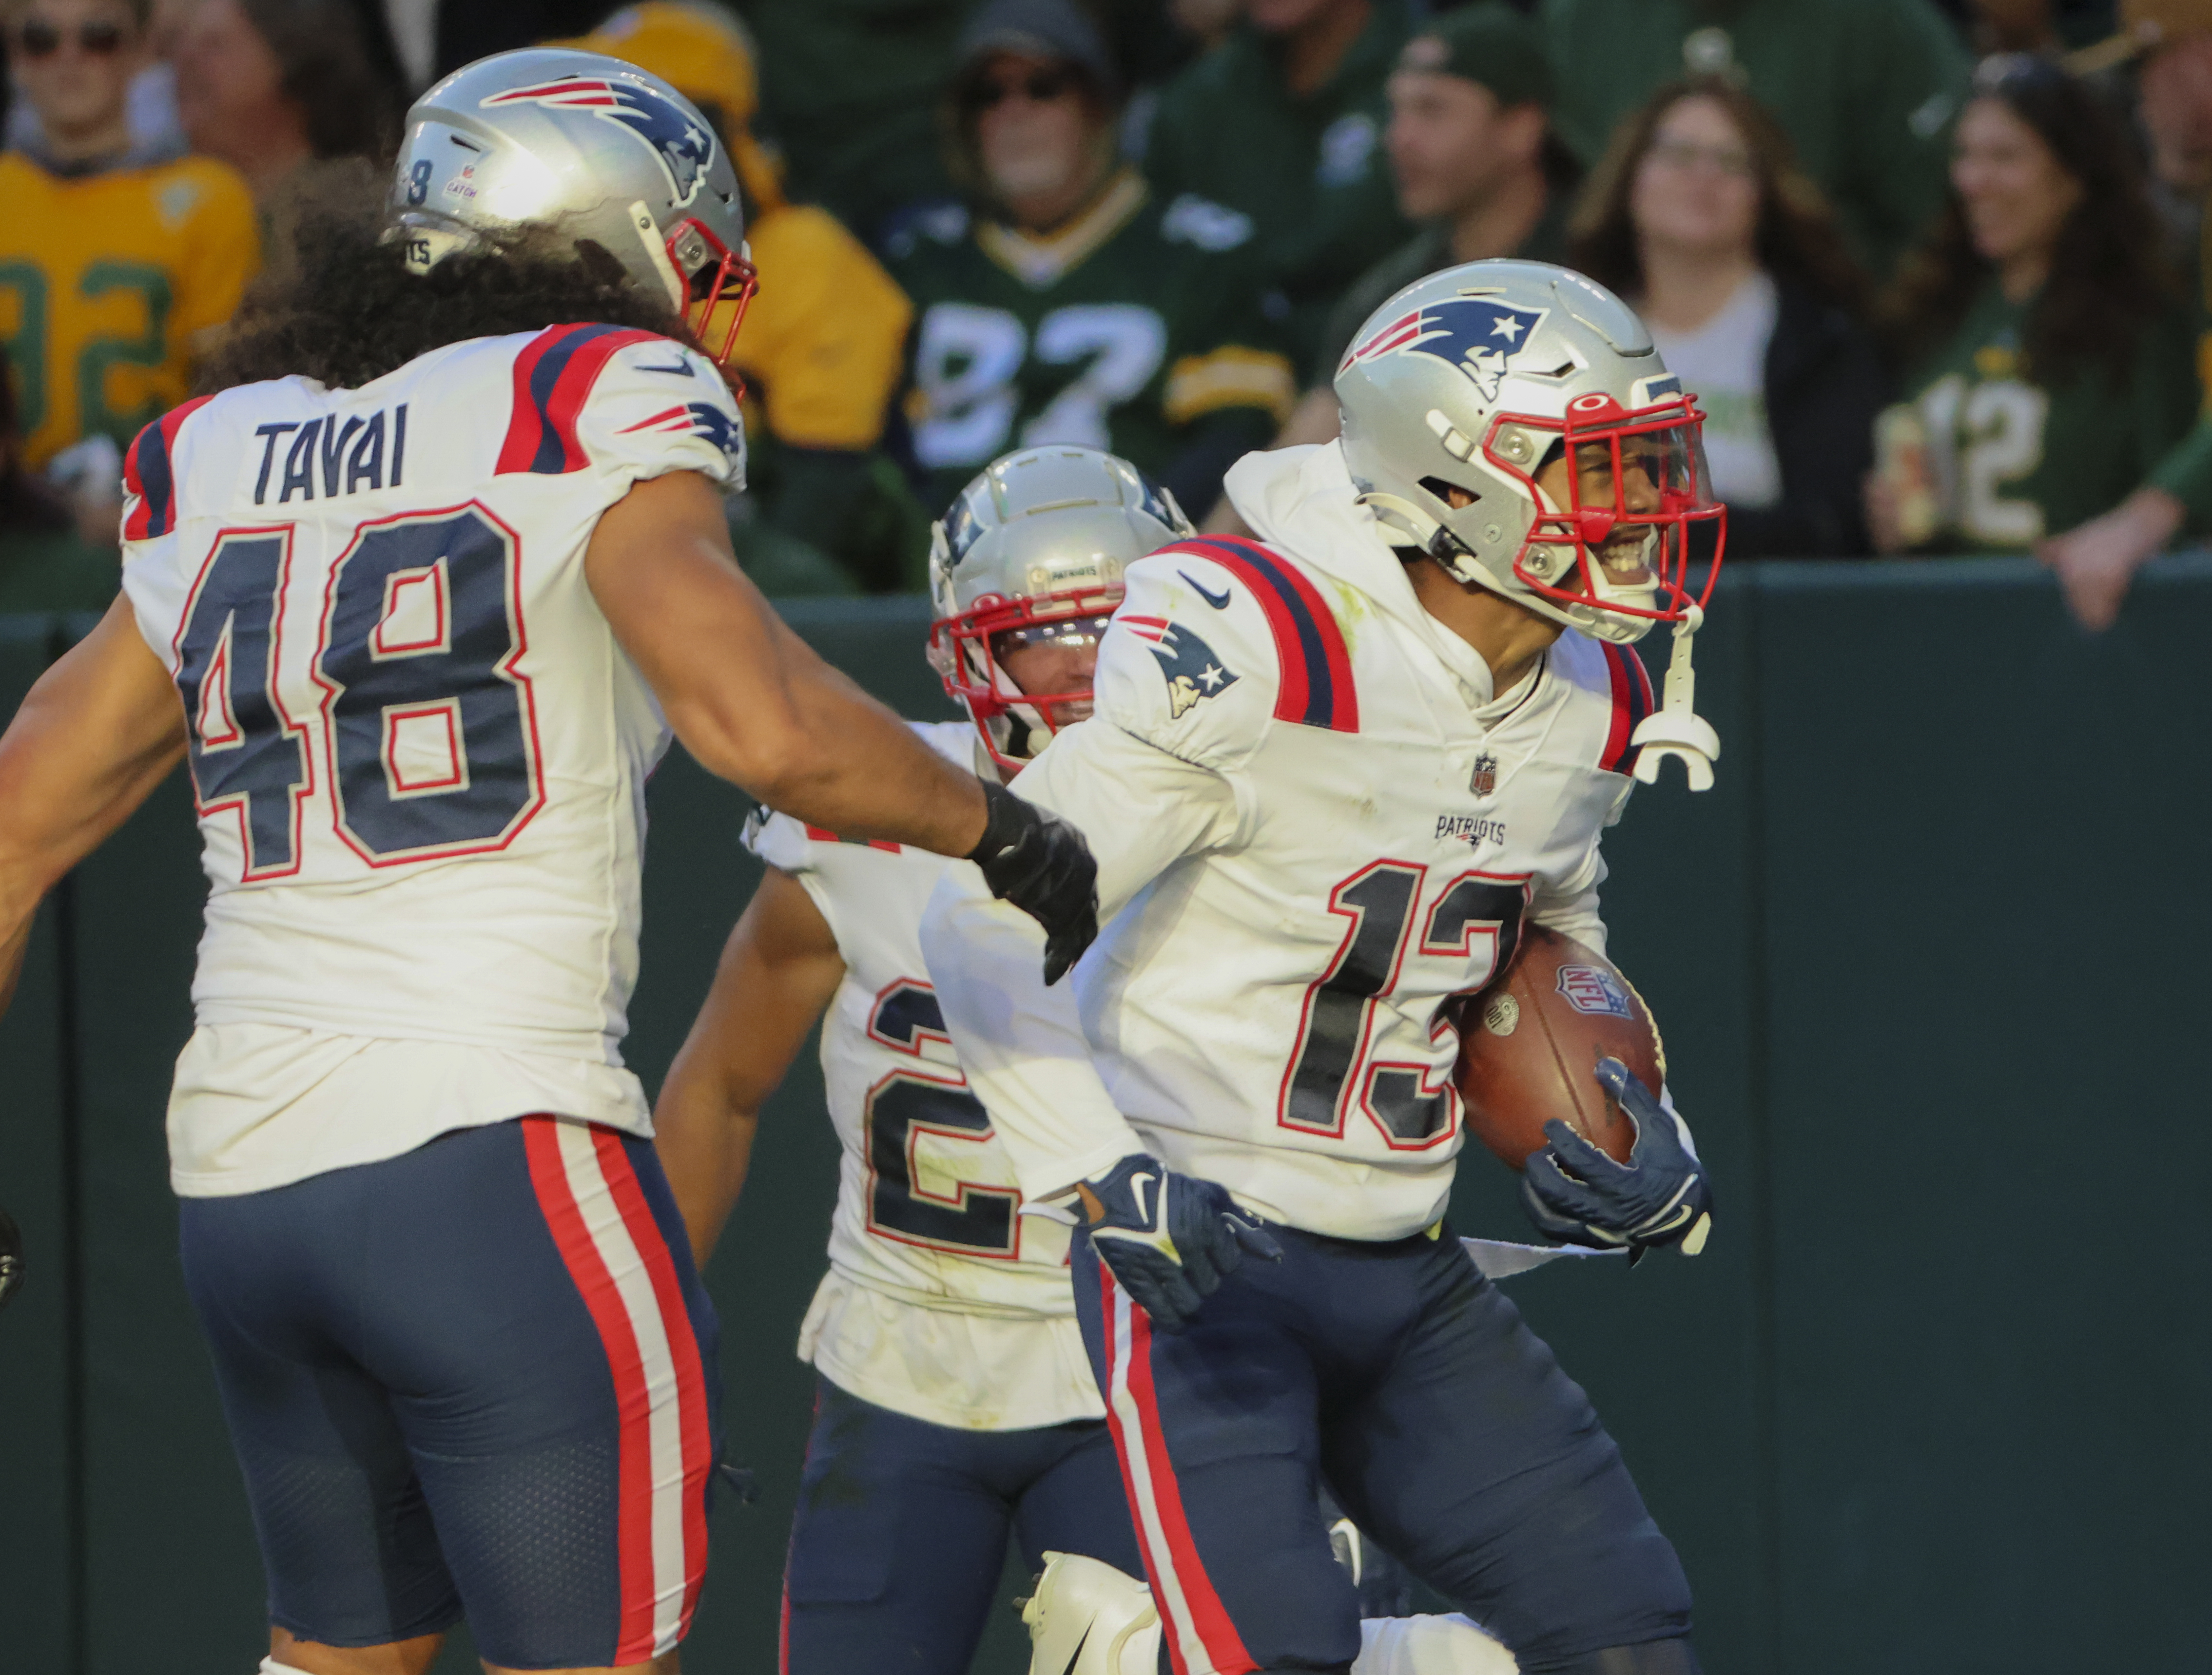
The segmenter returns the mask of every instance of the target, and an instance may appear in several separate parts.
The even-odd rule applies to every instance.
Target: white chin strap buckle
[[[1703,619],[1702,609],[1689,604],[1674,629],[1672,651],[1660,708],[1636,726],[1630,743],[1639,750],[1633,776],[1644,784],[1656,784],[1664,759],[1675,756],[1683,762],[1689,790],[1694,792],[1708,790],[1713,783],[1713,764],[1720,754],[1720,742],[1713,726],[1694,713],[1693,637]]]

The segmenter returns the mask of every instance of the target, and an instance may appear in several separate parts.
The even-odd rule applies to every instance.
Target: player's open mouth
[[[1620,586],[1638,586],[1648,585],[1655,579],[1644,560],[1648,535],[1642,531],[1611,537],[1597,549],[1597,555],[1609,583]]]

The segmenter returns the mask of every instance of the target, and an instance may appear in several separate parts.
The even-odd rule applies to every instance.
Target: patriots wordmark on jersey
[[[636,964],[643,781],[669,737],[658,707],[590,596],[582,561],[598,518],[641,478],[691,470],[725,485],[743,481],[743,432],[724,382],[703,356],[647,331],[585,324],[442,347],[355,391],[294,378],[240,387],[183,405],[141,433],[127,450],[124,586],[144,638],[173,671],[188,718],[190,766],[211,889],[193,992],[199,1029],[180,1063],[171,1114],[174,1181],[185,1195],[249,1192],[402,1152],[442,1131],[548,1108],[649,1134],[645,1103],[618,1051]]]
[[[747,847],[804,886],[835,935],[846,972],[823,1026],[820,1051],[829,1112],[841,1142],[840,1190],[830,1240],[830,1266],[802,1330],[800,1354],[841,1387],[880,1406],[959,1429],[1013,1429],[1103,1416],[1075,1322],[1066,1271],[1068,1230],[1054,1218],[1024,1214],[1012,1167],[954,1053],[920,947],[920,922],[931,893],[953,864],[929,853],[884,843],[842,842],[836,834],[765,810],[746,828]],[[924,725],[916,730],[951,761],[972,763],[976,735],[965,721]]]
[[[1505,964],[1526,922],[1550,924],[1601,950],[1600,837],[1630,794],[1633,727],[1653,707],[1650,683],[1633,651],[1565,632],[1518,689],[1495,695],[1480,656],[1425,612],[1330,446],[1249,456],[1230,477],[1239,510],[1267,543],[1200,538],[1173,545],[1130,567],[1127,600],[1101,645],[1095,723],[1063,734],[1020,779],[1019,792],[1078,823],[1099,856],[1103,934],[1066,995],[1012,984],[1011,958],[1035,959],[1032,945],[957,879],[934,898],[923,940],[960,1053],[1032,1197],[1056,1193],[1142,1147],[1178,1171],[1218,1181],[1268,1219],[1340,1237],[1388,1241],[1431,1225],[1443,1210],[1462,1136],[1453,1003]]]

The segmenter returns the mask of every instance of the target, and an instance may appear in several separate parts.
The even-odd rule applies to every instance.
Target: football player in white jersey
[[[730,559],[722,495],[743,478],[741,421],[722,370],[750,284],[734,173],[707,122],[665,82],[599,55],[538,50],[488,58],[444,80],[414,106],[386,214],[305,227],[295,272],[246,310],[222,358],[221,389],[149,425],[128,451],[122,601],[36,688],[0,742],[0,1002],[13,986],[40,895],[187,757],[211,886],[194,994],[198,1027],[179,1063],[168,1120],[187,1282],[209,1338],[269,1577],[272,1672],[412,1675],[465,1614],[489,1668],[673,1670],[704,1568],[706,1492],[717,1451],[714,1324],[651,1144],[648,1111],[618,1052],[636,964],[644,780],[673,731],[706,767],[803,817],[853,834],[979,859],[984,877],[1049,923],[1058,965],[1083,947],[1094,904],[1081,837],[934,751],[785,631]]]
[[[656,1146],[702,1266],[741,1193],[758,1115],[818,1020],[827,1107],[842,1148],[827,1273],[800,1332],[799,1354],[818,1370],[817,1404],[786,1572],[783,1675],[896,1669],[912,1675],[965,1675],[1012,1535],[1034,1573],[1051,1551],[1061,1588],[1078,1555],[1105,1588],[1141,1567],[1102,1401],[1075,1322],[1066,1217],[1024,1213],[1013,1172],[952,1052],[919,948],[921,914],[948,862],[896,844],[858,842],[765,808],[747,826],[745,842],[769,869],[730,939],[714,987],[656,1105]],[[1058,729],[1088,715],[1097,648],[1129,562],[1191,531],[1173,500],[1118,457],[1058,444],[1005,455],[969,482],[935,533],[932,658],[969,720],[915,725],[947,757],[1011,782]],[[1379,1644],[1419,1643],[1429,1663],[1377,1653],[1358,1665],[1358,1675],[1494,1675],[1512,1666],[1498,1645],[1466,1624],[1413,1618],[1369,1628]]]
[[[1454,1083],[1455,1002],[1499,970],[1531,920],[1601,948],[1600,834],[1663,751],[1706,777],[1718,742],[1692,711],[1687,646],[1704,601],[1687,591],[1692,535],[1725,516],[1705,495],[1698,414],[1626,306],[1580,276],[1540,264],[1495,260],[1447,270],[1399,293],[1364,329],[1338,373],[1341,443],[1249,456],[1229,473],[1228,493],[1259,541],[1187,540],[1129,567],[1125,601],[1099,648],[1093,719],[1061,733],[1021,777],[1019,793],[1083,825],[1097,853],[1105,931],[1066,992],[1036,981],[1034,936],[957,878],[939,883],[922,944],[955,1046],[1031,1204],[1077,1203],[1085,1220],[1070,1257],[1079,1319],[1121,1454],[1169,1660],[1178,1675],[1346,1670],[1361,1648],[1356,1609],[1314,1508],[1317,1479],[1379,1544],[1510,1647],[1522,1669],[1565,1675],[1672,1675],[1695,1670],[1686,1580],[1587,1400],[1442,1226],[1463,1125]],[[1527,1170],[1523,1201],[1552,1238],[1638,1251],[1706,1237],[1711,1190],[1673,1108],[1605,1060],[1596,1073],[1639,1129],[1631,1163],[1618,1165],[1559,1124]],[[1039,1671],[1130,1627],[1097,1587],[1060,1595],[1049,1574],[1038,1598]],[[1677,657],[1661,712],[1630,644],[1656,621],[1675,622]]]
[[[738,1199],[759,1107],[781,1081],[818,1019],[827,1106],[843,1149],[829,1267],[800,1333],[799,1354],[818,1370],[817,1411],[786,1571],[785,1675],[897,1669],[916,1675],[966,1675],[1013,1535],[1036,1570],[1047,1548],[1088,1554],[1126,1571],[1139,1568],[1117,1463],[1073,1314],[1066,1220],[1023,1214],[1013,1174],[951,1052],[918,943],[922,910],[949,862],[896,843],[864,843],[786,813],[762,810],[744,835],[769,871],[729,940],[714,988],[657,1101],[655,1142],[701,1264]],[[972,719],[916,725],[915,733],[951,761],[1010,781],[1060,726],[1088,713],[1091,669],[1127,564],[1190,530],[1173,502],[1120,458],[1085,448],[1052,446],[1006,455],[971,482],[937,530],[932,658]]]

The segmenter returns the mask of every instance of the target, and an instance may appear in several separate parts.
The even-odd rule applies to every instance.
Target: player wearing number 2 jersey
[[[994,883],[1051,919],[1065,959],[1085,943],[1091,894],[1080,839],[945,762],[783,631],[729,561],[720,495],[743,479],[743,430],[720,369],[750,283],[732,168],[700,116],[663,82],[594,54],[535,51],[483,60],[433,88],[411,112],[386,225],[307,224],[296,280],[252,305],[222,358],[223,388],[149,425],[127,450],[124,602],[33,690],[0,747],[0,979],[11,987],[39,895],[187,756],[211,886],[194,996],[199,1026],[179,1062],[168,1117],[188,1284],[209,1337],[270,1580],[272,1670],[421,1672],[464,1614],[490,1668],[672,1670],[703,1571],[706,1488],[717,1450],[714,1325],[654,1157],[644,1101],[618,1053],[636,960],[643,782],[672,729],[708,768],[813,821],[980,861]]]
[[[1085,1218],[1072,1255],[1076,1302],[1125,1470],[1149,1578],[1176,1675],[1346,1670],[1361,1649],[1356,1608],[1313,1508],[1316,1478],[1380,1544],[1508,1645],[1526,1671],[1651,1675],[1692,1669],[1685,1580],[1586,1400],[1440,1225],[1463,1134],[1453,1074],[1456,998],[1489,980],[1532,919],[1601,947],[1600,835],[1664,751],[1706,780],[1718,742],[1690,711],[1686,646],[1700,604],[1686,588],[1688,534],[1723,515],[1703,495],[1696,414],[1627,308],[1578,275],[1503,260],[1449,269],[1398,294],[1363,328],[1338,375],[1344,441],[1248,457],[1229,473],[1229,495],[1260,541],[1187,540],[1138,562],[1098,657],[1094,719],[1061,735],[1022,775],[1020,793],[1082,822],[1097,847],[1105,932],[1064,998],[1036,985],[1031,939],[956,878],[939,884],[922,937],[951,1036],[1030,1200],[1073,1193]],[[1680,1123],[1655,1104],[1627,1168],[1559,1126],[1527,1174],[1538,1224],[1557,1239],[1640,1248],[1705,1237],[1710,1195]],[[1040,1593],[1038,1671],[1108,1626],[1094,1599],[1067,1624],[1050,1575]],[[1677,621],[1677,665],[1662,710],[1629,644],[1656,620]]]
[[[819,1020],[827,1105],[843,1150],[829,1265],[801,1332],[799,1352],[819,1373],[817,1408],[787,1568],[784,1668],[788,1675],[898,1669],[912,1675],[965,1675],[1013,1534],[1034,1570],[1048,1548],[1087,1554],[1127,1571],[1139,1564],[1114,1452],[1073,1314],[1065,1221],[1024,1214],[1013,1173],[951,1049],[918,938],[922,911],[948,863],[907,847],[854,841],[791,815],[763,810],[747,828],[746,843],[770,868],[732,937],[715,986],[659,1100],[657,1146],[702,1259],[736,1201],[759,1108]],[[939,531],[934,654],[973,721],[918,725],[915,731],[949,758],[1011,780],[1058,725],[1086,713],[1097,640],[1121,595],[1123,567],[1189,528],[1172,503],[1124,461],[1086,449],[1050,446],[1007,455],[969,484]]]

